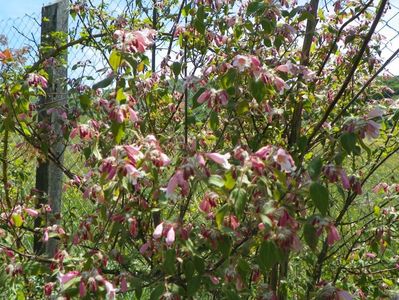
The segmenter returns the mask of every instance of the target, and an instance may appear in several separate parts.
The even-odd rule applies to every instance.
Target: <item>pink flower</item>
[[[329,246],[332,246],[336,241],[340,240],[340,236],[338,231],[336,227],[334,225],[330,224],[327,228],[327,242]]]
[[[387,183],[383,182],[379,183],[371,190],[375,193],[378,193],[382,191],[384,193],[388,192],[389,185]]]
[[[44,287],[44,292],[45,296],[51,296],[54,284],[53,282],[49,282],[45,284]]]
[[[168,183],[166,190],[166,197],[168,198],[172,198],[175,196],[175,192],[178,186],[182,189],[182,194],[184,195],[188,193],[189,186],[187,181],[184,177],[184,174],[182,170],[177,170],[175,174],[171,177]]]
[[[117,170],[116,165],[116,161],[115,157],[111,156],[104,159],[103,159],[102,163],[99,168],[99,171],[104,175],[106,175],[107,180],[112,180],[115,175]]]
[[[140,147],[138,147],[130,145],[126,145],[122,147],[125,151],[130,161],[135,165],[137,161],[138,161],[144,158],[144,156],[142,152],[140,151]]]
[[[60,273],[58,276],[58,278],[61,284],[65,284],[74,278],[80,275],[79,271],[71,271],[65,274]]]
[[[364,133],[366,138],[370,139],[377,138],[379,135],[379,133],[381,125],[372,120],[368,120],[364,128]]]
[[[210,90],[206,90],[198,97],[197,101],[200,105],[201,104],[208,101],[211,97],[212,96],[212,92]]]
[[[200,154],[197,154],[196,153],[195,158],[200,166],[204,167],[205,165],[205,161],[204,157]]]
[[[47,79],[44,77],[40,75],[33,73],[29,73],[27,78],[27,82],[29,86],[37,87],[40,86],[45,89],[46,87],[47,89]]]
[[[116,294],[116,290],[113,285],[109,281],[105,280],[104,279],[104,283],[103,281],[106,290],[106,294],[107,298],[111,300],[115,299]]]
[[[224,218],[224,224],[226,227],[230,227],[232,230],[236,230],[239,226],[240,224],[237,217],[234,215],[230,215]]]
[[[251,56],[250,58],[251,62],[251,70],[255,72],[261,71],[260,70],[262,66],[261,65],[261,64],[260,60],[256,57],[255,56]]]
[[[79,295],[81,298],[85,297],[87,292],[85,282],[82,280],[81,279],[79,286]]]
[[[145,52],[148,47],[154,43],[154,39],[156,34],[156,31],[152,29],[144,29],[142,30],[133,31],[117,30],[114,33],[114,39],[117,41],[116,48],[124,52],[129,52],[134,53],[138,52],[142,53]]]
[[[218,196],[216,193],[210,192],[206,192],[203,199],[200,204],[199,207],[203,212],[208,213],[212,210],[211,209],[217,206],[217,200]]]
[[[159,223],[161,224],[158,224],[154,231],[153,236],[153,238],[158,239],[162,237],[163,231],[163,222]]]
[[[216,163],[220,165],[224,168],[226,169],[230,169],[231,167],[230,163],[228,162],[228,158],[229,160],[231,156],[230,153],[227,153],[223,155],[218,153],[206,153],[205,155]]]
[[[240,55],[236,55],[233,60],[232,65],[237,68],[240,72],[242,72],[251,67],[251,60],[248,56]]]
[[[224,106],[228,104],[228,95],[226,91],[219,91],[217,95],[217,99],[219,103],[220,102],[223,106],[224,104]]]
[[[372,119],[376,118],[381,117],[383,116],[384,112],[381,108],[377,107],[373,108],[367,115],[366,118],[368,119]]]
[[[268,159],[272,151],[272,146],[268,145],[259,149],[259,150],[255,152],[255,155],[263,160],[264,160]]]
[[[130,180],[133,185],[136,185],[137,183],[137,179],[144,177],[144,173],[141,171],[137,169],[132,165],[130,164],[126,164],[124,168],[125,168],[126,173]]]
[[[278,71],[283,73],[287,73],[292,75],[296,73],[297,71],[297,66],[294,65],[290,62],[292,61],[287,61],[287,63],[282,65],[277,66],[276,69]]]
[[[167,234],[166,241],[167,245],[170,245],[174,243],[175,239],[175,232],[173,226],[169,229],[169,230]]]
[[[129,231],[132,237],[136,237],[138,233],[138,223],[136,218],[134,216],[133,218],[129,218],[128,220],[129,224]]]
[[[145,243],[141,246],[139,250],[140,254],[145,255],[145,254],[149,248],[150,247],[150,243],[148,242]]]
[[[336,296],[337,294],[338,298],[337,300],[352,300],[353,298],[353,296],[346,291],[340,290],[338,292],[337,290]]]
[[[47,228],[44,230],[43,239],[44,242],[48,242],[49,238],[49,233]]]
[[[29,216],[33,217],[37,217],[39,214],[39,212],[33,209],[29,208],[24,208],[24,210]]]
[[[120,285],[120,291],[123,293],[127,292],[128,288],[127,283],[126,276],[122,276],[121,278]]]
[[[197,102],[200,104],[207,102],[209,108],[212,108],[213,106],[220,105],[226,106],[228,103],[228,96],[227,92],[223,90],[219,90],[217,91],[213,89],[209,90],[206,90],[198,97]]]
[[[284,80],[277,76],[275,76],[274,79],[274,84],[278,91],[281,92],[285,89],[287,88],[287,86]]]
[[[277,153],[273,158],[275,161],[281,168],[283,170],[287,173],[289,173],[296,170],[295,164],[290,154],[285,151],[285,150],[281,148],[279,149],[278,149]]]
[[[212,283],[215,285],[219,284],[220,281],[219,278],[215,277],[217,276],[209,275],[209,277]]]
[[[342,185],[346,190],[350,189],[350,182],[345,171],[342,169],[341,168],[338,172],[341,178]]]
[[[131,121],[135,123],[139,121],[139,118],[137,112],[130,107],[128,108],[130,119]]]

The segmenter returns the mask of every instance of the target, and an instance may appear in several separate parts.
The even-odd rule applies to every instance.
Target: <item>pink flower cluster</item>
[[[148,171],[151,166],[162,167],[169,165],[170,159],[161,149],[158,142],[154,136],[150,135],[143,140],[141,145],[138,146],[134,145],[129,145],[117,146],[111,151],[111,155],[103,160],[99,168],[99,172],[108,180],[112,180],[118,173],[129,178],[132,184],[136,185],[138,179],[144,177],[146,171]],[[144,162],[139,168],[138,163],[143,161]]]
[[[30,86],[35,87],[39,87],[39,86],[45,89],[46,88],[47,88],[48,83],[46,78],[41,75],[34,73],[29,73],[27,77],[27,84]]]
[[[154,43],[154,39],[156,34],[156,30],[144,28],[145,29],[133,31],[121,30],[116,30],[113,36],[116,41],[116,48],[122,52],[135,53],[139,52],[140,53],[144,53],[147,49],[150,46]]]
[[[222,90],[218,91],[217,91],[213,89],[209,89],[211,90],[206,90],[198,97],[197,102],[200,104],[207,102],[208,107],[211,108],[217,108],[221,105],[226,106],[228,103],[228,96],[226,92]]]
[[[129,105],[125,104],[119,106],[115,106],[111,112],[110,113],[110,119],[114,120],[118,123],[123,123],[126,119],[130,119],[131,122],[136,123],[140,120],[139,119],[137,112]]]
[[[273,84],[278,92],[282,92],[289,87],[283,79],[276,75],[274,75],[263,67],[259,59],[252,55],[236,55],[233,60],[232,65],[234,67],[240,72],[245,72],[247,71],[251,73],[255,80],[260,80],[267,84]]]
[[[107,299],[111,300],[115,299],[117,290],[111,282],[110,282],[104,277],[95,269],[90,272],[85,272],[81,273],[78,271],[70,271],[64,274],[59,272],[58,279],[62,287],[73,279],[79,277],[81,278],[79,284],[79,296],[83,298],[87,295],[87,289],[92,292],[96,292],[98,290],[98,286],[100,285],[104,286],[106,293]],[[45,295],[51,296],[53,285],[52,283],[47,283],[44,288],[45,290]]]

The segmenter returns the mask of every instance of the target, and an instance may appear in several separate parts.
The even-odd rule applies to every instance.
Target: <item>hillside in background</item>
[[[394,98],[398,98],[399,96],[399,76],[395,76],[385,79],[382,80],[383,83],[394,91],[394,94],[391,96]]]

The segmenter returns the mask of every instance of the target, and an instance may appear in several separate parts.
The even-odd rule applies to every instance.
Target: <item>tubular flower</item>
[[[281,148],[279,149],[278,149],[277,153],[273,158],[278,165],[280,165],[281,169],[287,173],[290,173],[296,170],[295,164],[291,156],[288,152]]]
[[[162,223],[158,224],[154,231],[153,236],[153,238],[157,239],[161,238],[161,237],[163,233],[163,222],[160,222]]]
[[[336,241],[340,240],[340,236],[338,231],[336,227],[333,225],[331,224],[326,228],[327,232],[327,242],[329,246],[333,245]]]
[[[223,155],[218,153],[206,153],[205,155],[216,163],[220,165],[224,168],[226,169],[230,169],[231,167],[230,163],[228,162],[228,158],[229,160],[231,156],[230,153],[227,153]]]
[[[79,271],[71,271],[65,274],[60,273],[58,276],[58,278],[61,284],[65,284],[74,278],[80,275]]]
[[[43,88],[47,88],[47,79],[44,77],[40,75],[33,73],[29,73],[27,78],[27,82],[29,86],[37,87],[39,86]]]
[[[177,187],[180,187],[182,191],[183,196],[184,195],[188,193],[189,186],[188,182],[185,178],[184,176],[184,172],[182,170],[178,170],[170,179],[167,186],[166,191],[166,197],[169,198],[173,198],[175,194]]]
[[[150,45],[154,44],[154,40],[156,33],[156,31],[152,29],[145,29],[141,30],[134,31],[116,30],[114,33],[114,38],[117,42],[116,47],[119,50],[123,52],[134,53],[138,53],[136,52],[142,53],[146,51]]]
[[[174,243],[175,239],[175,232],[173,226],[169,229],[169,230],[167,234],[166,240],[165,240],[167,244],[168,245],[172,245]]]

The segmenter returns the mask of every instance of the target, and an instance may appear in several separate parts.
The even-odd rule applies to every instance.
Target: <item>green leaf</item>
[[[159,284],[151,293],[150,298],[150,300],[159,300],[161,297],[164,291],[164,287],[163,284]]]
[[[313,202],[315,206],[321,213],[324,217],[327,213],[329,208],[329,193],[328,189],[324,186],[317,182],[313,182],[310,186],[310,195]]]
[[[249,105],[247,101],[243,101],[239,103],[238,103],[236,107],[236,110],[238,115],[242,115],[249,111]]]
[[[126,96],[124,92],[124,89],[122,88],[120,88],[117,90],[116,99],[119,103],[120,102],[123,100],[126,100]]]
[[[87,110],[91,105],[92,101],[91,102],[91,98],[88,94],[84,94],[79,96],[80,104],[83,110]]]
[[[222,228],[224,218],[227,213],[229,209],[227,204],[224,204],[223,206],[219,208],[216,214],[216,219],[215,217],[216,223],[218,228],[221,229],[221,226]]]
[[[210,114],[210,118],[209,122],[210,128],[214,131],[218,130],[219,128],[219,116],[217,112],[213,111]]]
[[[185,260],[183,264],[183,270],[186,280],[190,280],[194,274],[195,268],[195,267],[194,263],[190,260]]]
[[[228,90],[236,84],[237,78],[237,72],[234,68],[230,68],[226,73],[221,76],[220,81],[221,86],[224,90]]]
[[[231,239],[227,236],[222,236],[218,241],[218,248],[222,254],[225,258],[229,257],[231,251],[232,243]]]
[[[176,271],[176,259],[175,250],[173,249],[168,249],[165,254],[164,267],[165,271],[170,275],[173,275]]]
[[[374,214],[377,218],[378,217],[381,215],[381,210],[379,206],[375,205],[373,209]]]
[[[225,183],[225,182],[221,176],[217,175],[211,175],[209,178],[209,184],[213,185],[220,188],[224,187]]]
[[[235,210],[235,212],[238,218],[241,218],[244,211],[247,200],[247,195],[246,191],[242,188],[236,188],[231,192],[230,196],[233,201]]]
[[[181,71],[181,64],[178,62],[173,62],[172,66],[172,70],[176,78],[177,77],[178,77]]]
[[[384,283],[385,283],[389,286],[393,286],[394,284],[395,283],[391,280],[387,278],[383,278]]]
[[[241,300],[241,299],[235,290],[229,289],[225,290],[224,292],[226,296],[225,298],[222,299],[237,300]]]
[[[117,71],[120,65],[122,60],[122,56],[121,55],[118,51],[114,50],[113,49],[110,55],[109,60],[110,65],[114,72],[118,72]]]
[[[233,177],[231,172],[227,172],[225,175],[225,178],[224,187],[229,190],[233,189],[236,183],[235,179]]]
[[[248,262],[244,259],[240,258],[237,265],[238,272],[239,272],[242,278],[245,278],[251,272],[251,268]]]
[[[187,296],[189,297],[193,297],[199,289],[201,285],[201,278],[200,276],[196,276],[187,282]]]
[[[25,300],[26,298],[24,292],[22,290],[18,290],[17,292],[17,296],[16,299],[19,300]]]
[[[12,217],[12,219],[16,227],[21,227],[23,223],[23,219],[22,219],[21,215],[17,214],[13,214]]]
[[[204,34],[206,29],[205,22],[206,15],[205,13],[204,6],[200,6],[197,11],[196,17],[194,21],[194,28],[200,33]]]
[[[257,13],[258,11],[262,11],[266,9],[266,4],[262,1],[254,1],[256,2],[251,2],[248,4],[246,13],[247,15],[251,15]]]
[[[249,88],[252,95],[258,102],[261,102],[264,98],[266,94],[267,90],[266,89],[266,85],[261,80],[257,80],[251,79],[249,83]]]
[[[29,136],[27,137],[31,136],[31,133],[28,127],[25,122],[20,122],[20,126],[25,136]]]
[[[308,171],[310,176],[312,180],[316,180],[320,174],[321,173],[322,165],[322,161],[320,157],[319,156],[314,158],[311,161],[308,166]]]
[[[305,241],[312,250],[315,251],[317,247],[318,242],[318,238],[319,239],[317,235],[316,230],[313,225],[309,222],[306,222],[303,229],[304,237]]]
[[[279,262],[283,259],[283,256],[281,251],[273,241],[263,241],[258,254],[257,261],[260,267],[264,270],[269,269],[274,265]]]
[[[356,135],[353,133],[347,132],[341,135],[340,141],[342,146],[348,154],[352,153],[355,151],[356,143]]]
[[[92,89],[105,88],[112,84],[116,76],[115,75],[111,75],[100,81],[96,83],[92,86]]]
[[[266,18],[262,18],[261,23],[263,29],[265,34],[269,35],[270,34],[273,32],[275,25],[273,21],[271,20]]]
[[[118,144],[120,143],[123,137],[125,132],[124,133],[124,128],[123,124],[118,123],[116,122],[112,122],[111,126],[111,130],[113,134],[115,142]]]
[[[193,255],[193,259],[194,265],[199,275],[201,275],[203,274],[205,269],[204,260],[200,257],[195,255],[194,257]]]

